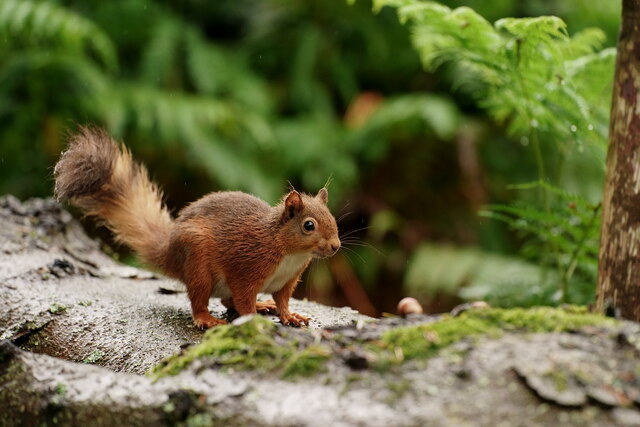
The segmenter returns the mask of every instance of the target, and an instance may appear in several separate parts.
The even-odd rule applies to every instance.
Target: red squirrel
[[[323,258],[335,254],[341,246],[336,221],[327,207],[328,193],[324,187],[314,196],[292,190],[282,198],[280,203],[273,207],[257,197],[238,191],[227,191],[211,193],[188,205],[173,220],[162,200],[162,192],[149,178],[145,167],[133,160],[129,149],[115,142],[104,130],[82,126],[78,132],[70,137],[68,148],[61,156],[54,170],[56,196],[58,200],[68,200],[89,215],[100,217],[115,234],[117,239],[134,249],[143,261],[160,269],[163,273],[184,283],[190,300],[194,324],[199,328],[206,329],[226,322],[211,315],[207,309],[210,296],[220,297],[225,307],[234,309],[241,315],[259,313],[277,313],[283,325],[295,326],[308,325],[309,318],[289,311],[289,300],[302,274],[313,258]],[[271,293],[273,301],[256,302],[258,292]]]

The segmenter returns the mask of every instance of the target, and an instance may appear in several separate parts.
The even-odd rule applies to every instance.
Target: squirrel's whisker
[[[342,241],[343,245],[342,247],[347,248],[347,246],[354,246],[363,247],[371,249],[381,256],[386,257],[387,255],[379,249],[370,243],[364,241],[356,242],[350,241],[352,242],[346,242]]]
[[[339,223],[346,217],[354,212],[352,211],[348,211],[350,212],[343,213],[336,221]]]
[[[357,229],[351,230],[348,232],[340,236],[340,239],[342,239],[351,235],[358,232],[369,229],[372,227],[370,226],[365,226],[367,227],[362,227]]]
[[[358,257],[362,262],[362,263],[366,265],[367,263],[367,261],[358,253],[354,250],[345,246],[342,246],[341,250],[342,249],[349,251]],[[352,265],[353,265],[353,263],[351,259],[348,255],[347,253],[343,253],[349,260]]]

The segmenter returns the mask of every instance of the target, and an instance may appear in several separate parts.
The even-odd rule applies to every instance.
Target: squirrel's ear
[[[302,199],[300,195],[297,191],[293,190],[287,196],[284,203],[283,221],[291,219],[299,212],[303,210],[303,203]]]
[[[320,189],[316,196],[316,199],[320,200],[322,203],[326,205],[328,202],[328,193],[327,189],[323,187],[323,188]]]

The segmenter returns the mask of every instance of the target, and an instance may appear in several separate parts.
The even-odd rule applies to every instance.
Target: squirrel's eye
[[[314,230],[315,229],[315,225],[313,221],[309,220],[308,220],[304,222],[303,227],[305,230],[310,232]]]

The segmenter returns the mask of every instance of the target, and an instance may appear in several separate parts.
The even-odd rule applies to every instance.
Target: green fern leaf
[[[117,70],[117,57],[115,47],[107,35],[91,21],[70,10],[51,2],[40,2],[28,0],[1,0],[0,5],[0,34],[9,39],[13,43],[19,42],[29,46],[45,45],[54,42],[66,48],[79,49],[87,49],[97,55],[108,69],[113,71]]]

